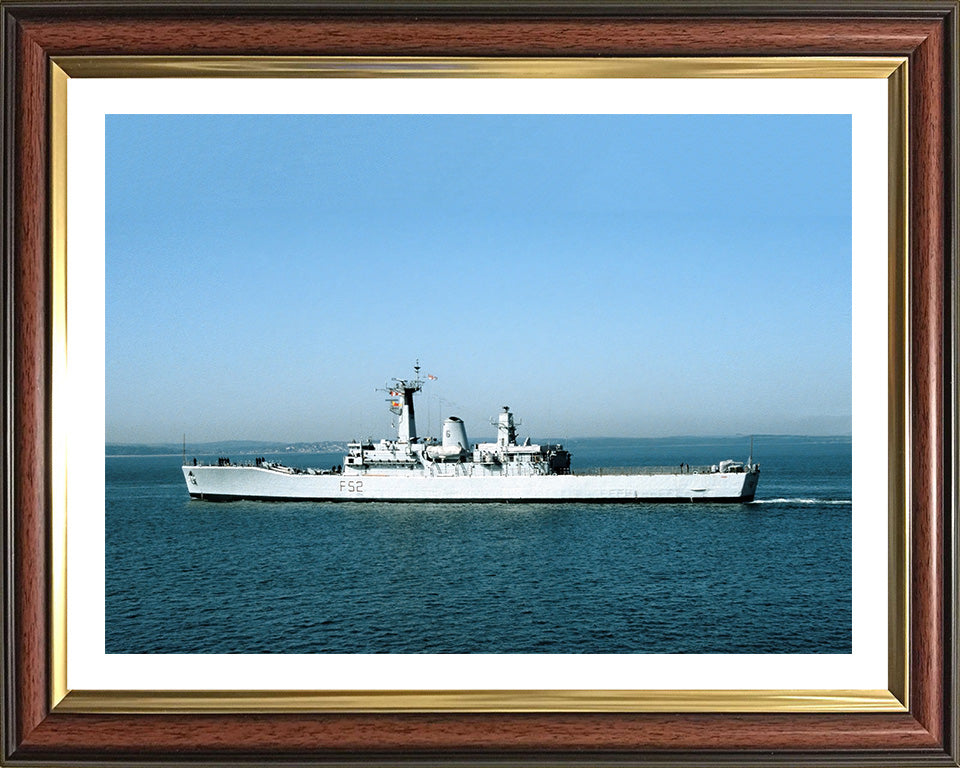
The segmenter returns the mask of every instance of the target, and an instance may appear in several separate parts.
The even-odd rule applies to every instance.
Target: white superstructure
[[[570,453],[560,445],[532,444],[529,438],[518,444],[514,414],[504,405],[496,420],[497,441],[470,445],[463,420],[453,415],[444,420],[441,439],[417,437],[414,396],[424,385],[416,365],[414,379],[395,379],[393,386],[387,388],[389,408],[398,418],[398,434],[395,440],[349,442],[343,465],[330,470],[293,468],[259,459],[245,465],[221,458],[216,465],[184,464],[182,470],[192,498],[221,501],[241,499],[309,501],[358,501],[563,502],[576,501],[609,502],[695,501],[744,502],[754,499],[760,465],[727,460],[711,466],[663,468],[642,467],[572,473]]]

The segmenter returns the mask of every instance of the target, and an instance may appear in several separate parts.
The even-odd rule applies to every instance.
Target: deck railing
[[[618,467],[583,468],[578,468],[570,472],[576,475],[644,475],[667,474],[708,474],[714,471],[711,465],[692,466],[684,464],[682,470],[679,464],[664,466]]]

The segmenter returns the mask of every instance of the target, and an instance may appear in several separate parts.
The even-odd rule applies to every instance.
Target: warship
[[[397,418],[397,438],[349,442],[342,464],[329,469],[298,469],[260,457],[251,462],[236,463],[223,456],[215,464],[187,463],[185,455],[182,470],[190,496],[198,500],[436,502],[716,502],[739,503],[753,501],[760,471],[751,454],[745,463],[728,459],[708,466],[634,467],[573,471],[570,453],[559,444],[533,444],[529,438],[517,442],[517,420],[506,405],[496,417],[497,441],[469,444],[464,421],[455,415],[444,419],[441,438],[417,436],[414,399],[425,383],[416,364],[413,379],[396,379],[385,389],[390,410]]]

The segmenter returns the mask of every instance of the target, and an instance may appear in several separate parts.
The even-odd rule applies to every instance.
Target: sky
[[[851,430],[851,119],[844,115],[208,115],[108,115],[106,119],[106,439],[116,444],[239,439],[305,441],[390,437],[392,419],[380,388],[393,377],[412,377],[415,359],[433,377],[417,400],[420,433],[452,413],[464,418],[470,438],[494,434],[488,421],[506,404],[524,421],[520,434],[541,438],[767,434],[849,435]]]

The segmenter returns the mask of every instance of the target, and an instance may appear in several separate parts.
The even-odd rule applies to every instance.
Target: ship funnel
[[[464,423],[461,419],[455,416],[450,416],[444,422],[442,432],[442,447],[445,449],[459,449],[465,452],[469,446]]]

